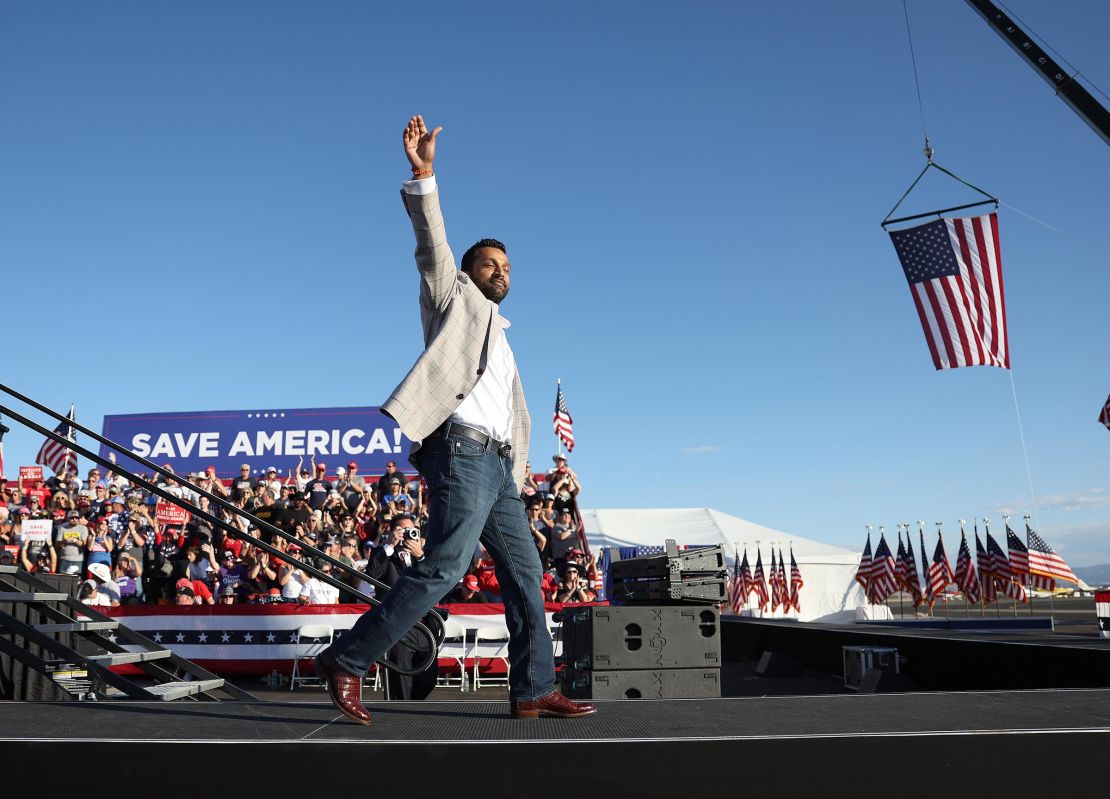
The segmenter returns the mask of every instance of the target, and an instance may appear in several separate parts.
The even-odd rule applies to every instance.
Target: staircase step
[[[0,592],[0,602],[44,602],[63,601],[69,598],[69,595],[65,593],[41,592]]]
[[[168,658],[173,654],[167,649],[150,651],[110,653],[90,656],[86,659],[105,667],[163,659]]]
[[[45,623],[31,626],[41,632],[81,632],[90,631],[113,630],[119,627],[119,621],[89,621],[83,622]]]
[[[171,701],[205,692],[223,687],[225,683],[223,678],[165,683],[146,688],[149,692],[164,701]]]

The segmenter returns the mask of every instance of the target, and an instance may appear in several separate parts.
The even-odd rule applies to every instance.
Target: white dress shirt
[[[496,337],[485,368],[473,390],[469,393],[448,420],[473,428],[503,443],[511,440],[514,415],[513,406],[513,382],[516,372],[515,359],[507,340],[506,330],[511,326],[508,320],[499,315],[496,303],[489,301],[494,311],[494,317],[501,325],[500,334]],[[419,195],[428,194],[436,188],[435,176],[423,179],[407,181],[402,186],[406,193]]]

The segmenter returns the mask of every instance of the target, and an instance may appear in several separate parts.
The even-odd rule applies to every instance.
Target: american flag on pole
[[[1030,528],[1027,523],[1027,530],[1029,569],[1030,574],[1068,581],[1078,585],[1079,581],[1075,574],[1061,557],[1057,555],[1042,537]]]
[[[761,558],[761,552],[757,551],[757,561],[754,572],[752,581],[753,585],[751,590],[756,594],[757,601],[761,610],[765,610],[768,606],[769,598],[768,588],[766,583],[764,570]]]
[[[854,579],[860,584],[868,598],[870,598],[870,579],[872,559],[872,551],[870,539],[870,530],[869,528],[865,548],[861,556],[861,560]]]
[[[906,584],[912,596],[915,608],[919,606],[924,602],[924,595],[921,586],[916,561],[916,557],[912,545],[912,541],[909,534],[907,524],[907,534],[905,555],[903,563],[903,571]]]
[[[574,437],[572,427],[572,420],[561,389],[561,382],[558,382],[553,423],[555,435],[560,439],[571,453],[574,448]]]
[[[1110,429],[1110,396],[1102,408],[1099,417],[1099,422]]]
[[[923,530],[923,523],[919,522],[919,534],[921,565],[922,565],[921,575],[924,583],[923,592],[923,603],[927,602],[931,606],[933,599],[929,586],[930,565],[925,544]]]
[[[778,554],[779,555],[778,566],[778,579],[783,611],[788,613],[792,605],[788,579],[785,567],[785,560],[781,551],[781,545]]]
[[[982,598],[984,605],[996,600],[997,596],[996,587],[996,581],[994,577],[994,562],[993,555],[982,544],[979,538],[976,525],[975,535],[976,551],[976,563],[978,568],[980,583],[982,587]]]
[[[51,439],[47,438],[36,455],[35,463],[49,467],[56,474],[66,471],[76,475],[77,469],[77,455],[71,450]],[[76,430],[66,422],[62,422],[52,431],[72,442],[76,442]],[[75,421],[74,407],[72,403],[68,416],[69,421]]]
[[[1055,582],[1054,578],[1031,574],[1029,568],[1029,554],[1026,547],[1008,525],[1006,526],[1010,568],[1015,579],[1022,581],[1029,587],[1040,590],[1051,591],[1055,590]]]
[[[896,579],[894,558],[885,539],[885,535],[881,533],[879,543],[875,550],[871,568],[871,591],[873,603],[881,603],[898,590],[898,585]]]
[[[6,431],[3,426],[2,419],[0,417],[0,478],[3,478],[5,474],[3,460],[3,436]]]
[[[747,603],[748,589],[749,578],[746,548],[742,562],[734,550],[734,568],[728,588],[728,607],[734,613],[739,615]]]
[[[977,604],[980,598],[980,585],[975,566],[972,560],[965,533],[961,531],[961,542],[958,552],[956,569],[954,575],[956,585],[961,589],[968,604]]]
[[[904,590],[909,591],[909,586],[906,577],[906,569],[905,565],[906,553],[901,534],[901,528],[899,525],[898,534],[898,542],[897,553],[895,557],[895,577],[900,590]]]
[[[1007,339],[1005,304],[1001,269],[997,213],[982,216],[950,219],[944,218],[910,228],[889,232],[904,270],[936,370],[980,365],[1010,368],[1010,358]]]
[[[771,594],[770,603],[770,609],[773,614],[783,603],[784,599],[782,589],[779,578],[779,569],[774,548],[772,546],[771,551],[771,564],[768,579]]]
[[[1001,589],[1004,595],[1022,602],[1026,602],[1028,598],[1024,586],[1014,578],[1015,576],[1007,556],[993,538],[988,530],[986,534],[988,554],[992,563],[992,570],[996,586]]]
[[[993,553],[990,552],[988,548],[983,546],[979,537],[976,524],[975,532],[976,552],[976,562],[979,574],[982,577],[992,576],[995,572],[995,563]],[[989,529],[987,534],[989,537]]]
[[[934,551],[933,559],[928,569],[927,578],[927,596],[931,606],[943,593],[948,584],[954,582],[954,577],[944,549],[942,534],[938,531],[938,541]]]
[[[790,585],[789,598],[789,603],[793,605],[795,611],[800,612],[800,590],[804,585],[802,575],[790,545],[791,563]]]

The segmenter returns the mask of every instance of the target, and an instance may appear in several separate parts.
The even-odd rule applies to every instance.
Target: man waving
[[[365,672],[463,577],[480,539],[495,561],[509,630],[509,685],[512,716],[523,718],[543,716],[574,717],[595,712],[593,705],[570,702],[554,688],[554,661],[541,590],[542,568],[520,497],[528,455],[530,422],[514,356],[507,339],[508,321],[499,313],[510,288],[511,265],[504,245],[495,239],[482,239],[465,252],[458,270],[445,233],[434,172],[436,141],[443,128],[428,131],[420,115],[411,118],[403,133],[405,152],[412,169],[412,180],[404,183],[402,196],[417,238],[416,259],[420,280],[419,303],[426,350],[382,407],[414,443],[409,459],[428,483],[429,514],[424,557],[399,578],[380,605],[362,616],[350,631],[316,659],[317,672],[326,680],[332,700],[350,719],[369,724],[370,715],[360,702],[361,679]]]

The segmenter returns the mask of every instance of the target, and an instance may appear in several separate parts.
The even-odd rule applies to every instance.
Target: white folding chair
[[[470,653],[467,640],[467,630],[460,622],[449,619],[444,622],[445,636],[438,653],[439,659],[451,659],[457,664],[459,672],[458,683],[461,692],[467,691],[467,660]],[[450,673],[440,672],[437,684],[444,687],[453,687],[454,679]]]
[[[325,624],[310,624],[301,626],[296,633],[294,643],[295,650],[289,689],[293,690],[298,683],[318,685],[324,684],[314,675],[305,677],[301,673],[301,660],[315,657],[332,643],[334,636],[334,630],[332,626]]]
[[[490,685],[499,684],[508,685],[508,672],[509,668],[508,651],[508,644],[509,632],[506,626],[489,626],[476,629],[472,651],[473,665],[472,686],[476,690],[484,684]],[[481,676],[479,666],[481,660],[500,660],[504,662],[506,671],[505,677]]]

